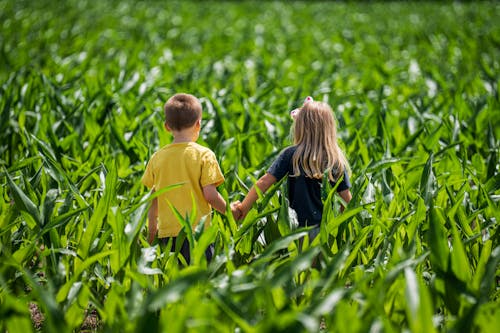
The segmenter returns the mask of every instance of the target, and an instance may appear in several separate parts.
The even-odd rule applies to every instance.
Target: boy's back
[[[204,197],[203,187],[212,184],[216,186],[220,185],[224,179],[214,153],[209,149],[194,142],[183,142],[169,144],[158,151],[151,157],[142,180],[143,184],[158,191],[168,186],[179,184],[180,186],[167,191],[158,197],[158,238],[176,237],[182,228],[171,207],[172,206],[184,217],[191,215],[194,201],[197,209],[195,217],[190,216],[191,223],[195,224],[204,216],[208,216],[206,221],[207,225],[210,221],[211,206]]]

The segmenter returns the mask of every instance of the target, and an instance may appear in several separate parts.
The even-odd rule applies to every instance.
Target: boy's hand
[[[230,204],[231,211],[235,220],[239,220],[243,218],[244,217],[240,207],[241,206],[241,202],[239,201],[237,201]]]

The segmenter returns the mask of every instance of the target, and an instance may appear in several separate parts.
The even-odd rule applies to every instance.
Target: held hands
[[[235,220],[240,220],[244,218],[246,216],[247,212],[244,212],[240,201],[237,201],[230,204],[231,211]]]

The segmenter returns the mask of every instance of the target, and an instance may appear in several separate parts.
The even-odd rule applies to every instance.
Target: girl
[[[259,179],[241,203],[235,202],[236,206],[240,211],[240,218],[244,218],[258,197],[255,186],[264,194],[270,186],[288,175],[288,196],[290,207],[295,210],[300,227],[311,226],[319,227],[322,218],[323,206],[321,195],[321,190],[323,175],[327,171],[330,183],[333,187],[340,180],[336,191],[347,204],[351,200],[350,183],[348,174],[349,166],[346,158],[337,142],[336,125],[332,110],[328,104],[315,101],[308,97],[301,108],[294,110],[291,114],[295,121],[293,131],[294,145],[284,149],[268,170],[266,174]],[[310,234],[311,239],[319,233],[319,228],[314,228]]]

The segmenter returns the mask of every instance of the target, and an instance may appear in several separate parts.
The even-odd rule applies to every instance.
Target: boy
[[[171,185],[180,184],[180,186],[172,188],[154,199],[148,214],[149,243],[151,244],[157,234],[161,244],[167,244],[172,237],[172,247],[171,252],[175,250],[177,237],[182,227],[174,213],[173,206],[184,217],[188,216],[194,226],[206,215],[205,223],[208,227],[210,220],[211,206],[225,215],[226,209],[226,202],[217,190],[217,186],[223,183],[224,178],[214,153],[209,149],[194,142],[198,139],[201,125],[202,108],[198,99],[192,95],[179,93],[173,96],[167,101],[164,107],[166,130],[173,134],[173,142],[154,153],[148,163],[141,182],[154,192]],[[181,253],[189,264],[190,260],[189,245],[186,238],[181,246]],[[194,200],[196,204],[196,215],[191,217]],[[207,260],[211,260],[211,253],[206,252]]]

